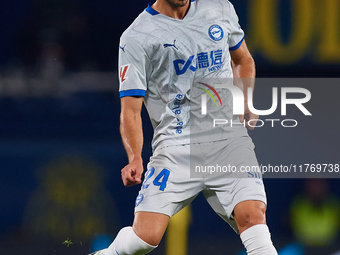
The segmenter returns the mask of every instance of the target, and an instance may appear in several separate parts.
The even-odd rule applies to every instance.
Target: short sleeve
[[[239,24],[239,20],[234,7],[229,1],[230,9],[230,13],[229,18],[230,16],[230,31],[229,46],[229,50],[232,51],[237,50],[241,45],[244,39],[244,32]]]
[[[120,85],[119,89],[120,97],[131,96],[145,96],[145,92],[147,89],[147,77],[151,67],[150,62],[142,46],[131,37],[126,37],[122,36],[120,41],[119,50],[119,64],[118,68],[119,76],[119,81]]]

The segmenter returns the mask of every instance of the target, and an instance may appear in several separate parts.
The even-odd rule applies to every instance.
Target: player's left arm
[[[239,115],[240,122],[243,123],[246,119],[246,127],[251,130],[255,128],[250,126],[248,124],[248,120],[252,120],[252,126],[255,126],[259,116],[249,111],[248,104],[248,88],[252,88],[254,90],[256,70],[254,61],[248,49],[245,41],[243,41],[240,47],[234,51],[230,51],[231,56],[234,79],[235,85],[239,87],[243,91],[244,95],[244,110],[245,108],[244,115]]]

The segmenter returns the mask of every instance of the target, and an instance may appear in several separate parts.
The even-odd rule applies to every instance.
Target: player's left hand
[[[245,105],[245,108],[244,115],[239,115],[239,119],[241,123],[244,123],[245,120],[245,125],[249,130],[253,130],[255,127],[259,118],[259,115],[253,114],[249,109],[247,105]],[[251,121],[251,125],[249,125],[249,121]]]

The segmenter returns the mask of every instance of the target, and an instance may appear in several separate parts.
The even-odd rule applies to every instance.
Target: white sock
[[[137,236],[133,230],[132,227],[126,227],[122,229],[121,229],[113,242],[108,248],[103,251],[105,255],[143,255],[148,253],[157,247],[158,246],[153,246],[148,244]]]
[[[240,237],[244,246],[245,246],[248,255],[276,255],[278,254],[275,248],[272,243],[270,233],[267,225],[263,224],[259,224],[251,227],[246,230],[240,234]]]

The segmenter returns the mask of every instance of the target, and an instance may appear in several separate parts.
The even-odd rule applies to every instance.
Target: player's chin
[[[179,7],[183,7],[187,5],[189,1],[190,0],[167,0],[171,5],[178,8]]]

